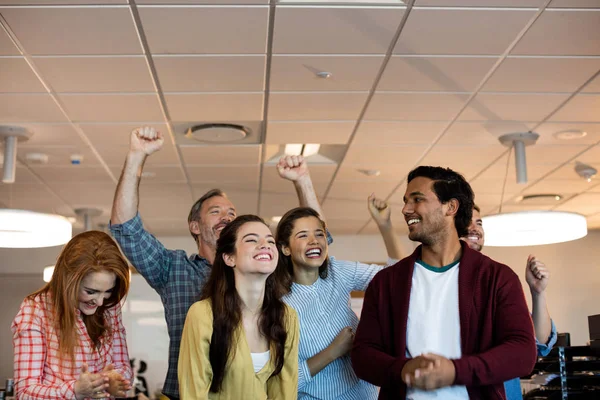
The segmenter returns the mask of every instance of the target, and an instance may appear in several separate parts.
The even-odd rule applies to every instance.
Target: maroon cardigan
[[[456,369],[455,385],[466,385],[470,399],[505,399],[503,381],[529,374],[533,369],[536,359],[536,346],[532,322],[519,279],[511,269],[470,248],[461,240],[462,250],[459,274],[459,304],[462,358],[452,360]],[[351,355],[354,370],[359,378],[381,387],[379,399],[406,399],[406,387],[401,378],[401,371],[407,361],[406,352],[406,331],[412,279],[415,261],[420,258],[421,250],[420,245],[412,255],[376,274],[366,291],[362,313]]]

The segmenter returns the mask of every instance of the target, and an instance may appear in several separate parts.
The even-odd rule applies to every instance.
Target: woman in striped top
[[[364,291],[372,279],[383,267],[378,265],[368,265],[357,262],[340,261],[328,256],[325,222],[315,210],[303,206],[287,212],[278,224],[276,238],[279,249],[289,275],[288,293],[283,300],[297,311],[300,323],[298,399],[325,399],[368,400],[377,398],[377,387],[357,378],[352,368],[349,354],[358,320],[350,305],[351,291]],[[400,247],[392,228],[389,205],[371,196],[368,201],[369,209],[384,238],[389,258],[401,259]]]

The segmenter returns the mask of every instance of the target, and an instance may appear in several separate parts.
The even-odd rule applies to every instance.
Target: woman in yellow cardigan
[[[243,399],[262,400],[295,400],[297,396],[299,327],[296,312],[280,300],[285,291],[284,276],[274,239],[268,227],[261,218],[253,215],[244,215],[238,217],[223,229],[217,243],[217,252],[210,276],[204,288],[201,301],[197,302],[189,309],[183,330],[178,365],[180,400],[239,400]]]

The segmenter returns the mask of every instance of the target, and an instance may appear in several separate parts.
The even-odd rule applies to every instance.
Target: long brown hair
[[[47,283],[44,287],[28,296],[32,300],[39,295],[49,295],[52,315],[57,333],[59,337],[59,351],[73,360],[75,349],[78,343],[77,322],[77,311],[79,294],[81,283],[85,276],[90,273],[105,271],[115,274],[116,278],[115,286],[110,296],[96,311],[93,315],[87,315],[81,314],[89,335],[95,346],[99,346],[101,338],[106,334],[110,334],[110,327],[105,320],[104,311],[120,302],[127,294],[129,287],[129,267],[127,261],[112,238],[108,234],[98,231],[88,231],[75,236],[64,247],[57,260],[51,281]]]
[[[326,230],[326,225],[316,210],[308,207],[297,207],[286,212],[279,222],[276,231],[276,239],[280,260],[283,264],[285,273],[282,278],[286,288],[286,293],[290,293],[294,275],[293,264],[291,255],[287,256],[282,251],[283,246],[290,248],[290,239],[295,226],[295,221],[302,218],[313,217],[317,219],[325,232]],[[323,263],[319,268],[319,278],[326,279],[328,275],[329,258],[327,256]]]
[[[216,393],[220,391],[224,377],[227,363],[232,355],[236,329],[240,326],[242,317],[242,301],[236,289],[233,269],[224,263],[223,254],[232,255],[237,250],[235,246],[239,229],[246,223],[255,222],[265,223],[260,217],[253,215],[241,215],[231,222],[223,229],[217,242],[217,248],[215,260],[211,270],[210,276],[204,288],[201,299],[209,299],[211,303],[213,316],[213,332],[210,345],[209,356],[213,374],[210,391]],[[274,350],[275,369],[272,376],[280,373],[284,363],[284,348],[287,337],[286,322],[286,308],[281,298],[285,291],[280,275],[282,271],[281,259],[278,259],[277,269],[266,279],[265,292],[258,324],[261,333],[267,339],[269,348]]]

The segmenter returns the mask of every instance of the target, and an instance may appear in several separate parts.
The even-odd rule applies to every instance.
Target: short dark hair
[[[193,221],[198,220],[201,208],[203,203],[210,198],[219,196],[222,197],[227,198],[226,194],[220,189],[211,189],[203,195],[200,199],[195,202],[190,211],[188,215],[188,230],[189,228],[189,224]],[[198,236],[200,235],[194,234],[190,229],[190,234],[194,239],[197,244],[198,242]]]
[[[473,209],[477,211],[479,213],[481,213],[481,209],[480,208],[478,205],[474,204],[473,207]]]
[[[468,228],[472,219],[472,214],[474,206],[474,194],[472,189],[469,184],[463,176],[449,168],[429,166],[419,166],[411,171],[408,176],[408,182],[418,177],[423,177],[428,178],[434,181],[432,187],[434,192],[441,203],[445,204],[452,199],[456,199],[459,203],[458,209],[454,218],[454,223],[459,237],[465,237],[468,233]]]
[[[291,286],[294,274],[291,256],[286,256],[282,251],[283,246],[289,247],[290,243],[290,238],[295,225],[295,221],[301,218],[310,217],[314,217],[318,219],[323,229],[326,230],[326,225],[316,210],[308,207],[298,207],[286,212],[279,222],[276,231],[276,241],[279,252],[279,257],[285,267],[284,269],[288,276],[284,281],[286,284],[288,292],[291,291]],[[319,268],[319,276],[324,280],[328,275],[328,257],[326,257],[324,262]]]

